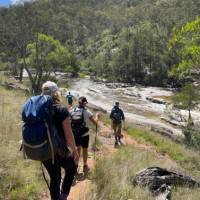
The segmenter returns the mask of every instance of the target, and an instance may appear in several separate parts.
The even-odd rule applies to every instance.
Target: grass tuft
[[[187,148],[182,144],[176,143],[170,139],[166,137],[164,137],[156,133],[139,129],[137,128],[129,127],[127,131],[129,135],[133,137],[138,141],[143,143],[147,143],[153,145],[158,151],[168,155],[175,161],[183,168],[187,171],[190,171],[192,175],[200,176],[200,158],[199,153]]]
[[[27,200],[38,199],[38,194],[44,189],[45,185],[41,177],[41,172],[39,163],[28,160],[24,160],[22,152],[19,151],[21,143],[21,131],[22,127],[21,114],[21,110],[24,102],[26,98],[22,92],[18,91],[10,90],[10,91],[0,87],[0,94],[1,92],[0,101],[0,157],[0,199],[5,199],[16,200],[14,199]]]

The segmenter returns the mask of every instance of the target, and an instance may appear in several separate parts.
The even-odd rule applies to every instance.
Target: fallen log
[[[167,102],[160,98],[148,97],[146,97],[146,100],[148,100],[154,103],[161,104],[167,104]]]
[[[155,199],[160,199],[167,200],[171,199],[171,186],[181,186],[196,187],[200,187],[200,182],[196,180],[189,176],[184,175],[180,173],[173,171],[169,171],[169,170],[158,167],[149,167],[145,169],[136,174],[136,175],[133,180],[133,185],[136,186],[148,187],[151,192],[158,197]]]

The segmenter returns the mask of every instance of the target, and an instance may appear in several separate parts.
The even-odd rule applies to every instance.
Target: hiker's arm
[[[123,111],[121,109],[121,112],[122,120],[125,121],[125,117]]]
[[[77,151],[75,142],[73,134],[71,127],[70,121],[69,118],[66,118],[62,123],[63,128],[66,141],[67,141],[67,145],[70,145],[68,146],[72,149],[74,156],[74,158],[77,162],[79,158],[78,153]]]
[[[125,131],[125,117],[123,111],[121,109],[121,113],[123,124],[123,128]]]
[[[112,119],[113,113],[113,109],[110,114],[110,119]]]
[[[95,125],[99,124],[98,123],[99,118],[99,114],[97,113],[94,119],[94,116],[92,116],[89,118],[91,122]]]

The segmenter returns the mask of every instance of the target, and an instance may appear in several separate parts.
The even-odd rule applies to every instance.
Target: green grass
[[[157,166],[178,171],[197,178],[200,176],[200,158],[199,153],[189,149],[182,144],[177,143],[166,137],[164,137],[158,134],[128,125],[126,128],[127,133],[140,143],[145,144],[151,147],[151,150],[140,149],[133,146],[128,146],[120,149],[113,155],[108,158],[98,160],[91,176],[93,181],[92,190],[88,198],[90,200],[113,200],[117,199],[124,200],[131,199],[146,200],[155,199],[147,189],[133,186],[132,181],[133,177],[141,170],[147,167],[153,166]],[[182,200],[194,199],[195,200],[199,199],[200,193],[200,189],[196,188],[194,189],[186,187],[175,187],[172,191],[172,199],[179,199],[181,195]],[[108,115],[101,114],[101,121],[109,126],[110,122]],[[168,159],[160,155],[167,155],[172,159]]]
[[[79,72],[79,78],[86,78],[84,77],[88,76],[89,73],[87,72]]]
[[[163,154],[166,154],[170,156],[170,158],[177,162],[182,168],[189,172],[191,172],[191,174],[196,176],[200,176],[200,159],[199,152],[193,150],[188,148],[183,144],[174,142],[170,138],[162,136],[157,133],[152,132],[135,127],[130,125],[131,124],[126,124],[126,132],[140,143],[144,143],[151,145],[159,152]],[[107,114],[102,114],[101,120],[105,123],[105,124],[110,125],[110,120]]]
[[[0,158],[0,199],[21,200],[27,200],[38,199],[38,194],[46,187],[44,181],[43,181],[39,163],[28,160],[24,160],[22,152],[19,151],[21,142],[21,128],[22,130],[21,112],[22,106],[26,98],[22,92],[18,91],[11,90],[9,91],[1,87],[0,88],[0,94],[1,92],[0,101]]]
[[[137,172],[146,167],[154,165],[157,166],[166,167],[170,164],[166,160],[160,159],[154,153],[144,150],[138,149],[130,146],[128,147],[122,148],[109,158],[105,159],[98,160],[91,176],[94,184],[92,193],[89,198],[91,200],[125,200],[130,199],[139,200],[143,199],[148,200],[152,200],[155,198],[151,194],[147,189],[138,187],[134,187],[132,183],[133,179]]]
[[[145,166],[147,161],[148,161],[150,165],[150,162],[156,161],[155,156],[151,155],[146,151],[138,151],[138,149],[134,149],[129,147],[127,147],[121,150],[120,150],[113,156],[108,159],[104,159],[98,160],[92,173],[91,177],[95,185],[93,185],[93,192],[89,199],[91,200],[95,199],[96,200],[104,199],[109,200],[114,200],[118,199],[122,200],[133,199],[145,199],[149,200],[154,199],[151,195],[147,189],[142,189],[138,187],[134,188],[132,185],[132,178],[136,173],[139,170]],[[140,162],[137,161],[140,160]]]
[[[113,155],[108,158],[98,160],[92,173],[91,176],[93,183],[92,187],[92,191],[88,198],[90,200],[120,200],[125,200],[129,199],[136,200],[141,200],[143,199],[148,200],[155,199],[149,191],[145,188],[135,187],[132,183],[135,176],[138,172],[147,167],[156,166],[169,169],[172,168],[178,171],[182,169],[178,166],[172,166],[171,161],[159,155],[155,152],[143,149],[141,149],[131,146],[126,146],[128,147],[121,148]],[[181,200],[189,200],[187,199],[197,200],[200,195],[200,188],[193,189],[186,187],[173,187],[172,190],[172,199],[179,199],[181,195]]]
[[[196,175],[200,175],[200,158],[199,153],[191,150],[185,147],[184,145],[177,143],[166,137],[161,136],[157,133],[155,133],[148,131],[143,130],[136,128],[130,127],[127,129],[127,133],[133,137],[138,141],[142,143],[147,143],[153,145],[158,151],[168,155],[175,161],[184,169],[187,171],[191,171],[191,174]]]

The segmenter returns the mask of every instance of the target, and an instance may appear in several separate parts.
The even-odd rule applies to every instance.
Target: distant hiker
[[[58,86],[54,82],[48,81],[42,85],[42,95],[35,96],[28,100],[24,107],[22,115],[23,119],[25,122],[23,129],[23,136],[25,152],[29,158],[37,160],[41,160],[47,171],[50,177],[50,190],[51,200],[66,200],[70,190],[76,171],[76,164],[74,164],[78,162],[79,156],[76,147],[74,137],[72,131],[69,117],[70,115],[66,108],[61,104],[61,96],[58,90]],[[61,168],[65,169],[65,175],[62,184],[60,193],[61,175]],[[32,155],[30,151],[34,151],[38,148],[38,152]],[[47,155],[51,147],[55,150],[50,152],[50,157]],[[37,141],[37,138],[43,139],[43,143]],[[35,128],[35,131],[32,138],[30,138],[32,133]],[[36,144],[34,148],[32,146],[34,141]],[[51,146],[48,148],[44,150],[45,146]],[[44,157],[37,157],[41,154]],[[59,148],[62,144],[64,148]],[[71,150],[70,154],[67,146]],[[44,117],[47,115],[48,119]],[[43,106],[45,108],[42,110]],[[51,115],[50,117],[49,112]]]
[[[124,114],[122,110],[122,109],[119,108],[119,102],[115,102],[115,104],[111,111],[110,116],[111,121],[113,130],[114,130],[115,140],[115,146],[120,145],[121,143],[121,138],[124,136],[121,133],[122,124],[122,120],[124,121],[125,119]]]
[[[79,105],[70,112],[71,114],[71,124],[75,139],[79,155],[80,157],[80,152],[82,147],[83,159],[83,172],[86,173],[90,170],[89,169],[87,162],[88,156],[89,134],[89,129],[87,125],[88,118],[94,125],[97,125],[99,117],[99,114],[96,114],[95,119],[92,113],[86,109],[86,104],[88,103],[86,97],[82,96],[83,97],[80,97],[78,101]]]
[[[68,103],[69,106],[72,106],[73,102],[73,95],[69,92],[67,96],[66,96]]]

